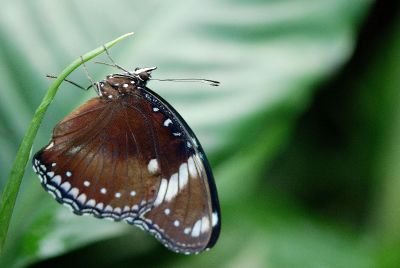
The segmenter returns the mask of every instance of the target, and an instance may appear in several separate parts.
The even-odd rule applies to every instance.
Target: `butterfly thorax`
[[[137,69],[133,72],[126,72],[122,74],[113,74],[109,75],[103,80],[97,83],[96,84],[97,91],[100,96],[104,99],[113,100],[120,99],[129,96],[136,95],[140,95],[141,91],[146,87],[147,82],[151,76],[151,71],[155,69],[155,66],[150,68]]]

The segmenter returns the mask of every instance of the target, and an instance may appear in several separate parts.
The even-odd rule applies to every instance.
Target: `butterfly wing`
[[[110,218],[114,220],[123,220],[136,225],[150,232],[166,246],[174,251],[184,253],[196,253],[213,246],[218,238],[220,227],[220,215],[217,195],[211,171],[205,155],[193,133],[176,111],[161,98],[149,90],[145,90],[142,95],[127,96],[121,101],[107,100],[95,97],[70,114],[55,127],[52,139],[47,147],[38,152],[33,159],[34,169],[38,174],[45,189],[53,195],[59,202],[71,207],[76,214],[91,214],[100,218]]]
[[[159,230],[157,235],[167,233],[166,239],[179,238],[179,241],[171,241],[171,245],[177,244],[184,248],[186,253],[195,253],[213,246],[218,239],[221,221],[218,197],[210,166],[202,148],[194,133],[172,106],[147,87],[143,95],[146,100],[144,110],[151,112],[156,131],[168,139],[163,142],[164,146],[168,144],[169,148],[162,150],[161,159],[171,167],[170,172],[163,172],[163,179],[152,209],[144,216],[158,225],[149,226]]]

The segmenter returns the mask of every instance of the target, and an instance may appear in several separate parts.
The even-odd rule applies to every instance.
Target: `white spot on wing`
[[[72,146],[74,147],[70,148],[69,152],[70,154],[74,154],[80,151],[81,149],[82,151],[82,146]]]
[[[201,228],[201,224],[202,220],[201,219],[197,221],[196,222],[193,227],[191,234],[191,236],[196,237],[198,237],[200,234]]]
[[[150,174],[154,174],[158,172],[159,170],[159,165],[157,159],[151,159],[148,164],[148,170]]]
[[[99,210],[103,210],[104,204],[103,203],[99,203],[94,207],[97,208]]]
[[[65,192],[69,191],[70,187],[71,189],[71,184],[68,182],[64,182],[64,183],[60,185],[60,189],[61,187]]]
[[[192,140],[195,146],[198,147],[198,143],[196,139],[197,138],[192,138]]]
[[[121,213],[121,208],[120,207],[116,207],[113,212],[119,214]]]
[[[188,181],[188,167],[187,163],[184,163],[180,165],[179,170],[179,185],[180,191],[185,187]]]
[[[54,146],[54,142],[52,142],[46,147],[46,151],[47,150],[53,147]]]
[[[69,171],[67,171],[66,174],[67,177],[71,177],[72,175],[73,174]]]
[[[47,176],[51,178],[54,176],[54,172],[47,172]]]
[[[130,194],[132,197],[136,195],[136,192],[135,191],[131,191]]]
[[[213,212],[212,215],[212,225],[213,227],[217,225],[219,218],[218,220],[218,216],[217,212]]]
[[[50,180],[57,185],[60,185],[61,181],[61,177],[62,176],[58,175],[52,178],[54,179]]]
[[[77,202],[78,201],[82,204],[84,204],[87,198],[86,194],[82,194],[77,198]]]
[[[188,162],[188,167],[189,173],[191,177],[196,178],[198,177],[198,174],[196,166],[194,161],[193,156],[191,157],[189,157]]]
[[[161,204],[163,200],[167,189],[168,183],[168,182],[164,177],[161,181],[159,188],[159,190],[157,194],[156,200],[154,202],[154,206],[157,206]]]
[[[85,184],[83,185],[87,187],[90,186],[90,182],[86,180],[85,180],[83,184]]]
[[[184,233],[187,234],[189,234],[191,230],[192,229],[188,227],[184,229]]]
[[[203,233],[207,232],[210,228],[210,222],[208,217],[205,216],[202,218],[201,233]]]
[[[172,123],[171,119],[168,119],[164,121],[164,126],[168,127],[170,123],[171,125]]]
[[[168,188],[165,196],[165,200],[169,202],[170,201],[177,195],[178,191],[178,174],[176,173],[174,173],[169,180],[168,184]]]
[[[100,192],[103,194],[106,194],[107,192],[106,188],[101,188]]]
[[[116,198],[120,198],[121,197],[121,193],[120,192],[116,192],[115,195]]]
[[[94,207],[96,205],[96,201],[94,199],[90,199],[86,204],[86,206],[90,207]]]
[[[167,207],[164,211],[165,214],[168,215],[170,214],[170,209],[168,208]]]
[[[175,227],[179,227],[180,223],[179,220],[175,220],[174,223],[174,225]]]
[[[74,198],[76,198],[77,197],[79,193],[79,189],[75,187],[73,188],[69,191],[69,194]]]

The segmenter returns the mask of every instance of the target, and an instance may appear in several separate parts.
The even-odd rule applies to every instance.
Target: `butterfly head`
[[[127,95],[132,95],[136,94],[145,87],[147,82],[151,76],[151,72],[157,68],[155,67],[148,68],[136,68],[134,72],[128,72],[121,74],[113,74],[109,75],[103,80],[95,84],[101,98],[108,99],[117,99],[123,97]]]
[[[151,72],[157,68],[158,67],[148,67],[146,68],[136,68],[133,74],[135,76],[140,80],[144,82],[147,82],[151,77]]]

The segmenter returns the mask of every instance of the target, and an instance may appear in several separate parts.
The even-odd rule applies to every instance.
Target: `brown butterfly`
[[[91,214],[99,218],[108,218],[118,221],[123,220],[130,224],[138,226],[154,235],[160,242],[173,251],[188,254],[197,253],[212,247],[216,242],[220,232],[221,216],[216,188],[210,166],[202,148],[194,133],[172,106],[146,86],[155,68],[142,68],[131,72],[109,75],[102,81],[92,84],[99,96],[90,100],[71,113],[55,126],[52,139],[48,145],[35,154],[33,161],[33,169],[39,176],[43,187],[59,202],[68,206],[78,215]]]

